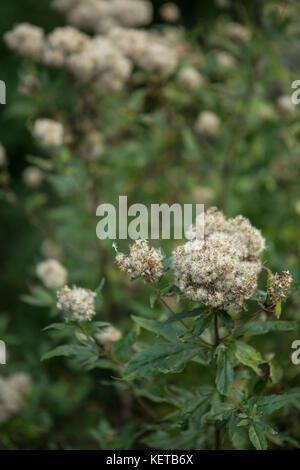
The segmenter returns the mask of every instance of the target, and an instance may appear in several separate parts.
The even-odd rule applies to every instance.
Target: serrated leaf
[[[196,320],[193,333],[196,335],[200,336],[205,330],[205,329],[209,328],[210,325],[212,320],[212,316],[211,312],[209,312],[203,313],[205,312],[201,313],[198,319]]]
[[[218,390],[221,394],[226,395],[229,393],[233,380],[233,357],[231,349],[222,344],[217,347],[217,364],[216,385]]]
[[[261,426],[257,423],[254,423],[250,425],[249,430],[249,436],[250,440],[254,447],[258,450],[267,450],[267,441],[265,435],[265,433]]]
[[[168,320],[165,321],[165,325],[167,325],[175,322],[180,321],[186,318],[191,318],[197,316],[199,316],[201,313],[201,309],[196,309],[192,310],[185,310],[176,314],[171,316]]]
[[[160,343],[146,348],[134,356],[127,364],[124,369],[124,374],[125,378],[130,379],[137,377],[147,377],[156,375],[160,373],[168,374],[169,373],[178,373],[183,370],[187,362],[194,358],[201,350],[200,346],[190,343],[181,343],[177,344],[169,343]]]
[[[237,328],[234,333],[235,336],[240,336],[247,335],[251,336],[258,335],[262,335],[267,333],[271,331],[290,331],[296,328],[297,324],[296,322],[281,321],[271,320],[267,320],[265,321],[252,321],[242,326]]]
[[[259,365],[266,362],[261,356],[261,354],[248,344],[240,341],[235,341],[234,346],[234,352],[235,356],[238,361],[254,370],[260,376],[260,370]]]
[[[183,332],[183,329],[178,326],[174,327],[170,325],[166,325],[165,323],[154,320],[144,318],[136,316],[132,316],[133,321],[143,328],[154,333],[159,336],[161,336],[170,341],[177,340],[179,335]]]
[[[256,405],[257,409],[257,413],[263,415],[270,414],[278,410],[284,406],[288,404],[293,402],[296,397],[298,393],[298,399],[300,396],[300,391],[293,392],[293,390],[283,395],[271,395],[263,397],[257,397],[259,398],[252,397],[248,402],[249,407]]]
[[[80,354],[87,351],[85,346],[75,345],[62,345],[46,353],[42,356],[41,361],[43,361],[54,357],[65,356],[72,356]]]
[[[132,349],[134,345],[136,342],[137,337],[136,336],[136,331],[137,330],[133,329],[126,335],[116,342],[114,344],[113,349],[114,355],[117,359],[121,361],[125,361],[129,360],[132,355]]]
[[[51,330],[52,329],[62,331],[69,329],[74,329],[74,325],[69,325],[65,323],[53,323],[44,328],[43,331]]]

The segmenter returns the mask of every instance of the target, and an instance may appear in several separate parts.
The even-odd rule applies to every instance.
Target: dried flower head
[[[295,115],[295,107],[289,95],[281,95],[277,100],[277,104],[279,112],[284,116],[289,118],[293,118]]]
[[[191,66],[187,66],[181,70],[178,77],[181,84],[185,89],[189,91],[193,91],[197,89],[203,82],[203,78],[201,74],[195,68]]]
[[[23,373],[18,373],[6,378],[0,378],[0,423],[5,421],[15,414],[22,411],[25,406],[27,396],[31,388],[31,379],[27,374]]]
[[[40,142],[40,144],[46,147],[56,147],[62,145],[64,141],[64,129],[62,124],[53,120],[49,119],[39,119],[34,122],[33,134],[36,139]]]
[[[66,14],[67,19],[69,23],[81,28],[96,32],[106,33],[109,29],[115,26],[134,27],[138,27],[148,25],[152,20],[153,11],[151,2],[143,0],[58,0],[54,0],[53,7]]]
[[[21,23],[11,30],[4,35],[4,39],[9,48],[15,51],[24,56],[32,58],[36,60],[40,59],[44,51],[45,43],[44,34],[43,30],[39,27],[26,23]]]
[[[88,48],[70,55],[66,63],[68,69],[78,81],[85,82],[91,82],[95,89],[103,93],[110,91],[118,90],[122,88],[128,79],[131,73],[132,67],[131,63],[118,48],[114,44],[111,39],[103,36],[96,36],[89,44]]]
[[[79,287],[74,286],[71,288],[66,285],[56,293],[58,298],[57,307],[60,310],[64,311],[65,313],[72,312],[74,320],[81,322],[84,321],[90,321],[95,314],[94,300],[97,294],[91,290]]]
[[[160,10],[159,10],[161,18],[167,22],[174,23],[175,23],[180,20],[181,14],[179,7],[174,3],[172,2],[167,2],[161,6]]]
[[[218,67],[222,72],[226,72],[233,69],[235,67],[236,63],[235,59],[232,55],[227,52],[223,51],[219,51],[214,54],[214,56]]]
[[[267,293],[269,297],[271,304],[276,304],[281,301],[286,301],[290,293],[293,282],[293,278],[289,272],[290,271],[283,271],[282,276],[277,273],[273,274],[270,278]]]
[[[236,41],[239,41],[244,42],[249,40],[251,36],[251,33],[249,29],[239,23],[231,22],[227,24],[226,29],[228,36],[232,39]]]
[[[122,51],[124,55],[134,62],[135,66],[147,72],[155,74],[161,77],[168,77],[174,72],[178,64],[179,57],[173,46],[163,35],[157,34],[153,34],[151,31],[120,28],[115,28],[110,31],[109,36],[118,49]]]
[[[38,264],[36,271],[38,277],[40,278],[47,288],[52,289],[56,289],[62,287],[66,283],[67,277],[67,271],[57,260],[53,259],[49,259],[45,261]]]
[[[96,334],[96,338],[100,343],[104,344],[104,345],[113,343],[119,340],[122,336],[121,332],[116,328],[114,326],[110,326],[106,328],[100,333]]]
[[[43,180],[44,176],[44,172],[37,167],[33,166],[29,166],[23,171],[22,178],[24,183],[28,186],[32,188],[36,188],[39,187]]]
[[[173,267],[178,286],[184,295],[192,300],[201,302],[212,308],[222,307],[239,310],[242,306],[245,299],[249,298],[256,286],[257,277],[261,269],[261,262],[257,257],[264,247],[264,240],[258,230],[251,226],[250,222],[242,216],[226,220],[222,213],[213,208],[206,212],[204,228],[205,240],[196,240],[196,228],[192,226],[187,235],[192,240],[177,248],[173,253]]]
[[[214,113],[210,111],[204,111],[199,114],[195,124],[195,129],[196,133],[213,137],[217,136],[219,132],[220,122],[218,116]]]
[[[130,249],[130,254],[127,256],[124,254],[117,251],[116,260],[119,267],[122,271],[126,272],[133,278],[140,276],[146,281],[153,283],[160,277],[163,271],[163,256],[160,251],[154,248],[150,248],[146,240],[137,240]]]

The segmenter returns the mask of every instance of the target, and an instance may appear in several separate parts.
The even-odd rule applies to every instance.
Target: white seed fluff
[[[33,129],[33,135],[39,142],[43,146],[51,148],[52,147],[56,147],[62,145],[64,141],[64,129],[62,124],[53,120],[49,119],[39,119],[35,121]]]
[[[190,229],[188,235],[191,240],[184,245],[178,247],[173,253],[173,268],[178,286],[184,295],[192,300],[201,302],[206,305],[213,308],[222,307],[238,310],[242,308],[244,300],[250,297],[256,286],[258,275],[261,269],[261,262],[257,257],[264,248],[265,242],[259,231],[250,225],[249,220],[241,216],[226,220],[222,213],[214,208],[206,211],[204,228],[205,240],[196,240],[196,230],[193,225]]]
[[[81,322],[84,321],[90,321],[95,314],[94,300],[97,294],[91,290],[79,287],[73,286],[71,289],[69,286],[65,285],[62,289],[57,292],[57,300],[58,298],[57,307],[58,309],[64,311],[65,313],[72,312],[74,320]]]
[[[10,417],[23,410],[25,406],[27,396],[30,391],[31,387],[31,379],[27,374],[23,373],[18,373],[6,378],[0,377],[0,422],[3,422],[10,418]]]
[[[44,33],[41,28],[27,23],[21,23],[11,30],[4,35],[4,39],[9,48],[17,52],[22,55],[37,60],[41,58],[44,51],[45,43]]]
[[[28,186],[32,188],[36,188],[39,187],[43,180],[44,176],[44,172],[37,167],[33,166],[29,166],[23,171],[22,178],[24,183]]]
[[[122,271],[126,272],[133,278],[140,276],[146,281],[151,282],[155,282],[159,278],[163,271],[163,262],[162,264],[163,257],[160,251],[154,248],[150,248],[146,240],[137,240],[130,249],[130,254],[127,256],[124,254],[117,251],[116,260],[119,267]]]
[[[36,272],[37,276],[41,279],[45,286],[50,289],[57,289],[61,287],[66,283],[67,277],[67,272],[65,268],[58,261],[54,259],[49,259],[42,262],[37,265]]]
[[[196,133],[213,137],[217,136],[219,134],[220,120],[218,116],[214,113],[210,111],[204,111],[199,114],[195,124],[195,129]]]
[[[180,71],[178,76],[180,84],[188,91],[193,91],[197,89],[203,82],[203,78],[201,74],[195,68],[191,66],[187,66]]]
[[[121,332],[116,328],[114,326],[110,326],[106,328],[105,328],[102,332],[95,335],[96,339],[101,343],[105,345],[113,343],[119,340],[122,336]]]

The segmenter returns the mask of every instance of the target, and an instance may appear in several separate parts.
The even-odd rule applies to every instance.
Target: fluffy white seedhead
[[[174,3],[172,2],[168,2],[164,4],[163,4],[160,9],[160,14],[161,18],[167,22],[171,23],[175,23],[180,20],[181,14],[179,7]]]
[[[95,32],[106,32],[111,28],[115,26],[134,27],[138,27],[147,25],[151,23],[153,15],[152,5],[150,1],[140,0],[54,0],[53,5],[54,7],[65,14],[69,23],[74,25],[79,28],[86,29]]]
[[[137,240],[131,248],[128,256],[117,251],[116,261],[121,270],[129,274],[133,278],[140,276],[146,281],[153,283],[160,277],[163,271],[163,262],[162,264],[163,257],[160,251],[154,248],[150,248],[146,240]]]
[[[250,225],[249,220],[241,216],[227,220],[222,212],[214,208],[206,211],[204,230],[205,238],[202,242],[196,239],[196,229],[194,225],[188,230],[188,235],[191,241],[173,251],[173,267],[178,286],[184,295],[192,300],[201,302],[212,308],[222,307],[239,310],[243,305],[244,300],[250,297],[256,286],[258,275],[261,269],[261,263],[258,256],[264,248],[265,242],[259,231]]]
[[[280,276],[277,272],[271,276],[267,293],[269,297],[272,304],[276,304],[277,302],[284,301],[288,298],[292,287],[293,282],[293,278],[289,272],[290,271],[284,271]]]
[[[190,66],[185,66],[180,72],[178,76],[180,84],[188,91],[193,91],[199,88],[199,87],[203,82],[203,78],[201,74],[194,67]]]
[[[116,328],[114,326],[110,326],[106,328],[100,333],[96,334],[96,339],[101,343],[105,345],[107,344],[111,344],[119,340],[122,336],[121,332]]]
[[[36,188],[40,186],[44,178],[44,174],[42,170],[41,170],[37,167],[33,166],[29,166],[23,171],[22,178],[24,183],[28,186],[32,188]]]
[[[62,124],[53,120],[49,119],[39,119],[35,121],[33,129],[33,136],[38,140],[40,144],[46,147],[56,147],[62,145],[64,141],[64,129]]]
[[[39,27],[26,23],[21,23],[8,32],[4,35],[4,39],[9,48],[17,52],[22,55],[38,60],[42,57],[44,51],[45,45],[45,39],[43,30]]]
[[[213,137],[217,136],[219,134],[220,120],[218,116],[214,113],[210,111],[204,111],[199,114],[195,124],[195,129],[196,133]]]
[[[0,422],[4,422],[12,416],[23,410],[25,406],[27,396],[30,391],[31,387],[31,379],[27,374],[23,373],[18,373],[6,378],[0,377]]]
[[[133,62],[135,66],[149,73],[154,73],[161,77],[168,77],[173,74],[178,64],[179,57],[175,49],[163,35],[158,34],[154,34],[150,31],[142,30],[119,28],[114,28],[109,32],[109,36],[115,45]]]
[[[47,288],[52,289],[57,289],[61,287],[66,283],[67,279],[67,271],[57,260],[53,259],[49,259],[45,261],[38,264],[36,271],[38,277],[40,278]]]
[[[229,37],[235,41],[244,42],[248,41],[250,39],[251,35],[251,31],[246,27],[239,23],[231,22],[229,23],[228,23],[226,27],[226,31]]]
[[[60,289],[57,293],[57,308],[67,313],[72,312],[74,320],[81,322],[84,321],[90,321],[96,313],[94,305],[94,300],[97,294],[91,290],[75,286],[71,288],[67,285]]]

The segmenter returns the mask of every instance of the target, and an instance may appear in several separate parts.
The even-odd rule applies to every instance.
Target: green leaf
[[[267,442],[263,428],[258,424],[260,423],[254,423],[250,425],[249,430],[249,436],[250,440],[254,447],[258,450],[267,450]]]
[[[201,350],[200,346],[190,343],[181,343],[177,344],[167,343],[160,343],[146,348],[134,356],[127,364],[124,369],[124,374],[125,378],[130,379],[137,377],[147,377],[156,375],[160,373],[168,374],[169,373],[178,373],[183,370],[187,362],[194,358]]]
[[[226,395],[229,393],[233,380],[233,357],[231,349],[222,344],[217,347],[217,364],[216,385],[218,390],[221,394]]]
[[[180,321],[186,318],[191,318],[196,316],[200,316],[198,315],[201,314],[201,309],[197,309],[199,308],[192,310],[185,310],[176,314],[171,316],[165,323],[165,325],[167,325],[174,322]]]
[[[31,295],[24,295],[21,297],[22,301],[30,305],[44,307],[49,307],[54,306],[55,302],[55,297],[54,293],[48,290],[41,286],[36,286],[33,290]]]
[[[210,326],[212,318],[212,316],[211,312],[207,312],[205,313],[201,313],[198,319],[196,320],[194,330],[194,334],[199,336]]]
[[[221,326],[225,326],[229,331],[230,332],[234,329],[234,325],[235,325],[234,321],[232,318],[226,311],[222,310],[218,312],[218,316],[220,320]]]
[[[80,354],[86,351],[86,347],[85,346],[75,345],[62,345],[44,354],[41,359],[43,361],[54,357],[65,356],[71,356]]]
[[[257,398],[253,397],[247,402],[248,406],[252,407],[255,403],[257,408],[257,413],[263,415],[270,414],[278,410],[284,406],[288,404],[293,402],[296,398],[300,399],[300,392],[299,390],[295,392],[292,390],[282,395],[271,395],[263,397],[259,397]]]
[[[251,336],[256,335],[262,335],[267,333],[271,331],[290,331],[298,327],[296,322],[281,321],[271,320],[267,320],[265,321],[252,321],[242,326],[237,328],[234,333],[235,336],[240,336],[247,335]]]
[[[150,305],[151,309],[153,309],[159,297],[160,296],[156,293],[152,293],[150,296]]]
[[[95,291],[97,295],[94,300],[94,303],[96,311],[99,311],[103,303],[103,295],[102,291],[105,283],[105,279],[103,278],[98,286]]]
[[[136,329],[135,328],[132,330],[126,335],[116,342],[114,344],[113,349],[114,355],[117,359],[121,361],[125,361],[129,360],[132,355],[132,349],[137,339],[136,333]]]
[[[161,336],[170,341],[176,340],[183,331],[183,329],[179,327],[174,327],[170,325],[166,325],[165,323],[154,320],[144,318],[136,316],[132,316],[133,321],[143,328],[154,333],[159,336]]]
[[[234,353],[237,360],[254,370],[260,376],[260,370],[259,365],[266,362],[262,358],[260,353],[258,352],[251,346],[246,343],[239,341],[235,341],[234,345],[235,345]]]
[[[69,330],[67,329],[71,330],[75,328],[75,326],[73,325],[69,325],[65,323],[53,323],[44,328],[43,331],[51,330],[52,329],[60,331]]]
[[[214,420],[226,420],[230,418],[230,417],[236,410],[235,406],[231,403],[227,402],[224,402],[215,407],[213,412],[209,414],[209,417]]]

